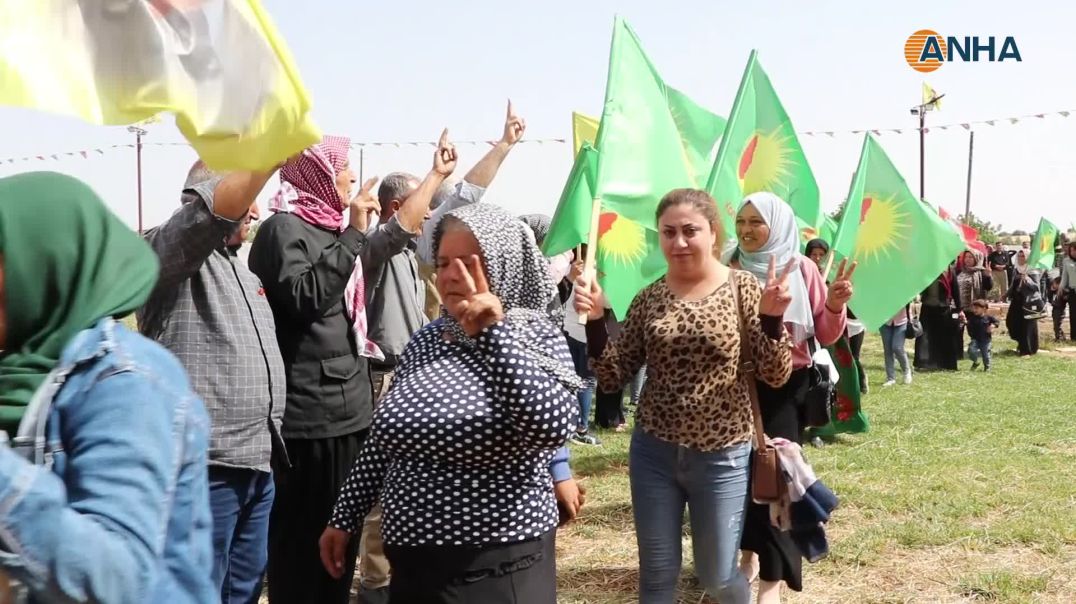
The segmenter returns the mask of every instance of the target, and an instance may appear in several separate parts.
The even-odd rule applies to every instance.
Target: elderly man
[[[270,464],[272,455],[285,456],[280,430],[285,402],[285,376],[272,313],[259,281],[235,255],[260,213],[255,198],[273,172],[214,175],[199,161],[191,168],[182,195],[182,205],[168,221],[144,235],[160,259],[160,279],[154,293],[137,315],[141,332],[170,349],[185,366],[195,391],[203,398],[211,420],[208,473],[214,548],[213,579],[223,602],[252,603],[259,599],[267,558],[268,523],[274,498],[274,483]]]
[[[431,277],[433,237],[436,226],[444,215],[461,206],[478,202],[495,177],[503,162],[525,133],[525,121],[517,116],[509,102],[502,137],[451,191],[439,191],[436,208],[431,203],[431,209],[418,220],[406,221],[398,218],[406,236],[394,238],[391,245],[363,256],[370,339],[379,346],[384,355],[384,361],[370,361],[374,385],[379,398],[387,391],[400,356],[413,335],[428,323],[427,307],[426,276]],[[361,542],[360,567],[361,587],[358,601],[362,604],[387,603],[390,568],[383,551],[380,533],[380,508],[376,507],[365,521]],[[398,216],[402,207],[406,207],[419,184],[418,177],[397,171],[382,179],[378,194],[381,206],[379,231],[389,228],[386,224]]]
[[[991,293],[991,297],[998,302],[1004,302],[1009,288],[1009,275],[1012,265],[1012,259],[1014,252],[1007,251],[1003,243],[998,241],[995,246],[994,250],[989,254],[988,259],[989,267],[992,272],[994,287]]]

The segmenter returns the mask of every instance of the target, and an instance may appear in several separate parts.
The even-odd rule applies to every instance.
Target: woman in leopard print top
[[[662,249],[669,266],[668,274],[638,294],[628,312],[622,334],[610,342],[601,317],[604,304],[598,285],[581,283],[576,287],[576,310],[589,316],[587,334],[592,366],[602,389],[619,391],[645,363],[648,369],[631,445],[629,470],[640,561],[640,600],[641,604],[674,602],[681,561],[681,523],[685,505],[689,505],[696,573],[710,596],[724,603],[748,604],[751,588],[738,570],[737,557],[747,495],[751,429],[751,406],[746,383],[740,378],[741,316],[746,320],[750,351],[757,363],[759,379],[776,387],[787,381],[791,370],[790,342],[781,321],[788,304],[787,271],[779,278],[773,276],[764,287],[749,273],[731,270],[715,257],[723,238],[714,200],[706,192],[679,188],[666,195],[656,211]]]

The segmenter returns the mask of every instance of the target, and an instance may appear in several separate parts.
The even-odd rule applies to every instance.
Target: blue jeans
[[[990,339],[979,341],[971,339],[968,348],[968,356],[972,363],[978,363],[981,357],[984,368],[990,368],[992,357],[991,353],[992,343]]]
[[[668,604],[676,601],[676,589],[682,561],[681,538],[685,503],[689,510],[696,575],[709,595],[724,604],[748,604],[751,596],[750,587],[738,568],[738,555],[748,491],[750,443],[743,443],[712,452],[703,452],[661,440],[637,428],[633,433],[629,456],[629,474],[640,563],[640,604]]]
[[[586,379],[584,385],[584,387],[578,391],[577,395],[580,408],[580,413],[577,425],[577,432],[586,432],[589,427],[589,421],[595,389],[592,379]]]
[[[905,348],[907,324],[895,326],[886,324],[880,328],[883,346],[885,370],[887,381],[895,380],[894,358],[899,363],[902,373],[906,375],[909,371],[908,356]]]
[[[275,493],[274,483],[271,473],[249,469],[227,468],[210,466],[209,473],[210,504],[213,517],[213,537],[214,559],[212,579],[220,593],[222,604],[257,604],[262,591],[262,582],[268,558],[268,525]]]

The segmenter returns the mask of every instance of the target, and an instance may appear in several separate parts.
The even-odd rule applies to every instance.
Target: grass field
[[[1076,359],[1062,352],[1045,351],[1033,359],[1016,358],[1013,343],[1003,334],[995,338],[995,366],[990,374],[968,372],[966,360],[957,374],[919,374],[911,386],[875,387],[863,401],[873,427],[868,434],[845,436],[822,449],[806,450],[818,475],[841,497],[841,505],[827,529],[832,544],[829,558],[804,569],[805,592],[785,594],[787,602],[836,603],[971,602],[1076,602],[1076,402],[1072,394],[1076,378]],[[588,501],[580,519],[558,535],[558,570],[561,602],[577,604],[634,602],[638,572],[627,472],[628,434],[601,433],[604,447],[572,446],[573,469],[587,484]],[[868,337],[863,356],[873,385],[883,383],[882,359],[877,338]],[[681,602],[707,601],[691,581],[690,535],[686,534]]]

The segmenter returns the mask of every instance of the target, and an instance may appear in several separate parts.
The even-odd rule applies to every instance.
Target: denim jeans
[[[738,568],[738,553],[747,501],[750,443],[743,443],[712,452],[703,452],[661,440],[638,428],[633,432],[629,458],[629,474],[640,563],[640,604],[668,604],[676,601],[676,589],[682,561],[681,538],[685,503],[689,511],[696,575],[709,595],[723,604],[749,604],[750,587]]]
[[[584,387],[578,391],[577,395],[579,403],[580,411],[579,418],[577,424],[577,431],[584,432],[588,431],[593,399],[595,392],[595,385],[593,377],[584,381]]]
[[[968,348],[968,356],[972,363],[978,363],[981,357],[984,368],[990,368],[992,359],[991,354],[992,343],[990,339],[979,341],[971,339]]]
[[[222,604],[256,604],[261,596],[263,579],[268,557],[268,535],[269,519],[275,492],[273,479],[271,473],[248,469],[213,467],[209,468],[210,505],[213,516],[214,567],[212,577],[215,585],[220,591]]]
[[[886,323],[880,329],[883,346],[885,370],[887,381],[895,381],[895,368],[894,358],[899,364],[902,372],[905,376],[909,371],[908,358],[905,346],[907,324],[894,326]]]

